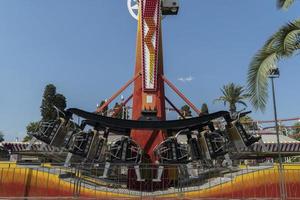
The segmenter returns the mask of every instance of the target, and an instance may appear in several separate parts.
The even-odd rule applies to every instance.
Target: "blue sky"
[[[127,10],[126,0],[0,0],[0,128],[5,134],[6,140],[13,140],[16,136],[22,138],[25,134],[25,127],[31,121],[39,120],[40,114],[39,109],[44,86],[49,83],[55,84],[59,92],[63,93],[67,98],[69,107],[77,107],[92,111],[100,100],[107,98],[111,95],[124,83],[133,76],[135,53],[136,22],[130,15]],[[275,0],[181,0],[181,8],[178,16],[165,18],[163,22],[163,36],[165,75],[188,97],[199,107],[204,102],[208,103],[211,112],[224,109],[223,104],[213,104],[212,101],[220,95],[220,87],[229,82],[245,85],[248,66],[252,57],[268,37],[285,23],[299,17],[300,2],[296,2],[294,6],[287,12],[277,11]],[[280,63],[281,73],[280,79],[276,80],[278,104],[278,113],[280,118],[300,116],[299,106],[300,98],[299,87],[300,61],[299,56]],[[254,112],[251,116],[257,119],[270,119],[274,116],[270,102],[265,113]],[[167,88],[167,95],[179,106],[185,104]],[[192,81],[181,82],[179,78],[193,77]],[[129,95],[130,91],[125,92],[124,96]]]

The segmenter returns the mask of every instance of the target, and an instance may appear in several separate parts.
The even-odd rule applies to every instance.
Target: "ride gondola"
[[[140,168],[139,170],[139,164],[141,163],[143,152],[142,154],[142,150],[138,144],[128,136],[121,136],[123,137],[117,139],[113,141],[109,148],[107,153],[105,167],[104,172],[102,178],[107,178],[108,176],[109,170],[112,164],[129,164],[134,165],[135,172],[137,177],[137,181],[143,181],[145,180],[141,178]]]
[[[66,135],[71,133],[77,128],[75,123],[74,122],[70,120],[70,116],[65,112],[59,110],[58,108],[54,107],[56,111],[56,119],[48,121],[41,121],[38,126],[38,128],[36,132],[31,134],[33,137],[49,145],[56,147],[61,147],[65,145],[65,139]]]
[[[164,169],[163,165],[185,165],[192,162],[217,159],[228,154],[227,142],[231,142],[238,149],[249,146],[261,139],[246,132],[243,126],[239,121],[239,116],[233,120],[227,111],[222,111],[194,118],[181,120],[162,121],[154,120],[150,121],[144,120],[138,121],[117,119],[98,115],[94,113],[90,113],[79,109],[69,109],[64,112],[57,110],[58,115],[57,119],[49,122],[40,122],[39,131],[33,136],[47,144],[59,147],[63,147],[69,151],[71,155],[75,155],[84,158],[83,163],[88,163],[105,164],[105,168],[103,173],[102,178],[108,178],[110,169],[112,165],[120,164],[133,165],[137,176],[137,181],[144,181],[141,177],[139,166],[142,160],[143,152],[140,146],[128,136],[132,129],[158,129],[170,132],[178,131],[176,135],[168,137],[154,149],[154,153],[157,159],[158,168],[157,177],[152,181],[160,181]],[[223,131],[214,129],[213,119],[223,118],[226,125]],[[114,141],[108,147],[107,140],[110,132],[116,133],[123,136]],[[79,125],[70,120],[73,114],[84,118],[83,122]],[[187,137],[187,144],[181,144],[178,140],[178,135],[184,133]],[[94,128],[93,130],[85,131],[86,124]]]
[[[235,146],[237,151],[239,152],[243,149],[245,149],[252,145],[253,144],[260,141],[261,140],[261,136],[253,134],[247,132],[242,124],[241,125],[240,118],[251,112],[247,112],[245,113],[237,113],[237,117],[229,123],[226,126],[226,133],[227,133],[230,140],[231,141],[232,141]]]

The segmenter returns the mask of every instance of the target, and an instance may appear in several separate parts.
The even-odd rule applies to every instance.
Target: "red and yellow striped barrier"
[[[71,198],[75,196],[86,198],[111,199],[125,199],[138,197],[138,195],[129,195],[120,193],[116,193],[89,187],[83,184],[77,185],[73,182],[63,180],[59,178],[58,174],[50,173],[47,169],[51,170],[51,165],[43,165],[49,167],[44,171],[24,167],[20,168],[14,163],[0,163],[0,198],[7,197],[69,197]],[[235,199],[246,198],[274,198],[279,197],[279,175],[277,167],[247,173],[237,176],[230,181],[204,189],[195,189],[195,191],[184,192],[180,192],[157,196],[156,198],[166,199],[181,198],[193,199],[204,198],[231,198]],[[300,198],[300,165],[285,165],[283,173],[284,175],[285,189],[288,198]]]

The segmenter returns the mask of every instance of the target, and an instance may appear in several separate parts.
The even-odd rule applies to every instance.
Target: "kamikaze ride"
[[[91,163],[97,166],[105,166],[101,178],[105,179],[110,176],[110,167],[120,164],[128,167],[128,188],[147,188],[149,184],[159,189],[168,186],[171,179],[176,181],[176,174],[170,172],[164,168],[171,165],[185,166],[189,163],[195,162],[206,163],[216,159],[222,159],[224,165],[231,165],[230,150],[238,152],[249,147],[262,138],[247,132],[239,121],[239,117],[233,118],[226,110],[209,114],[203,114],[164,76],[163,63],[162,38],[161,22],[165,15],[176,15],[179,10],[178,0],[128,0],[128,8],[133,17],[137,19],[138,23],[136,51],[136,59],[134,75],[127,83],[100,107],[94,112],[89,112],[75,108],[71,108],[64,111],[57,110],[57,118],[49,122],[42,121],[37,132],[33,134],[35,138],[47,144],[60,148],[69,152],[66,161],[66,166],[72,165],[72,160],[75,156],[85,164]],[[176,93],[194,110],[198,117],[186,119],[169,99],[165,95],[165,83]],[[131,84],[134,84],[133,92],[110,117],[103,115],[104,111],[108,106],[118,96]],[[132,98],[132,120],[114,118]],[[166,101],[183,119],[175,120],[166,120]],[[122,136],[110,144],[106,143],[111,132]],[[141,173],[141,167],[147,165],[156,167],[151,172]],[[224,128],[216,128],[214,120],[223,118]],[[84,119],[80,125],[76,123],[71,119],[75,115]],[[186,144],[180,143],[177,138],[181,134],[186,135]],[[86,132],[86,125],[94,128]],[[249,113],[242,113],[237,116],[243,116]]]

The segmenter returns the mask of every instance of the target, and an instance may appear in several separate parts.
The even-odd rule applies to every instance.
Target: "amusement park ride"
[[[110,177],[110,170],[113,165],[121,164],[128,167],[128,173],[134,178],[127,182],[133,189],[138,184],[156,183],[158,188],[167,185],[170,173],[165,167],[172,165],[185,165],[191,163],[208,163],[214,160],[221,160],[224,166],[231,165],[231,152],[238,152],[242,149],[251,149],[251,145],[259,141],[261,137],[247,132],[239,121],[239,117],[249,113],[241,113],[236,117],[232,117],[229,112],[224,111],[208,114],[203,114],[164,76],[163,63],[161,20],[168,15],[177,15],[179,8],[179,0],[128,0],[128,7],[131,15],[138,20],[135,71],[132,79],[125,84],[122,88],[94,112],[88,112],[75,108],[71,108],[64,111],[57,110],[57,119],[50,121],[42,121],[37,132],[32,135],[40,141],[49,145],[69,151],[66,163],[67,167],[72,165],[72,156],[81,157],[82,163],[106,166],[101,178],[105,179]],[[165,95],[165,83],[177,93],[199,116],[187,119],[173,120],[166,120],[165,102],[179,112],[172,102]],[[131,84],[134,84],[133,94],[124,101],[122,107],[132,99],[132,119],[119,119],[102,115],[102,111]],[[155,174],[151,180],[140,171],[146,165],[156,166],[155,172],[148,172]],[[123,135],[108,145],[108,137],[112,134]],[[74,115],[84,119],[81,124],[77,124],[72,119]],[[178,135],[186,135],[186,145],[178,141]],[[214,121],[218,120],[223,122],[223,126],[216,127]],[[93,127],[93,130],[87,131],[87,127]],[[115,110],[115,114],[121,111]]]

